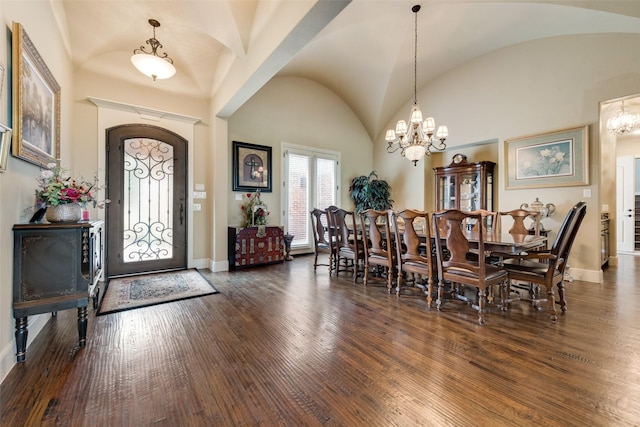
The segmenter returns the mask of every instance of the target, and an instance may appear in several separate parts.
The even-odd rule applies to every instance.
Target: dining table
[[[530,234],[513,234],[506,232],[483,231],[483,239],[485,252],[497,252],[511,254],[518,254],[529,250],[542,248],[546,247],[547,240],[547,236]],[[473,249],[477,249],[479,238],[477,231],[467,230],[465,236]],[[422,228],[416,228],[417,234],[421,240],[422,245],[426,243],[426,235]],[[357,233],[361,235],[362,231],[358,223]],[[432,230],[431,233],[432,245],[435,234]],[[384,238],[384,228],[381,226],[381,231]],[[392,233],[392,238],[395,238],[394,233]]]
[[[512,234],[507,232],[497,233],[488,231],[483,233],[484,248],[486,252],[499,252],[512,254],[516,254],[524,252],[528,250],[540,248],[546,246],[547,237],[538,235],[528,234]],[[476,232],[470,231],[465,234],[470,244],[478,246],[479,237]]]

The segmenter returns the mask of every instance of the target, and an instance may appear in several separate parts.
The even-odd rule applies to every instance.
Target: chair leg
[[[443,295],[444,281],[443,279],[440,279],[438,285],[438,289],[436,302],[436,306],[437,310],[440,310],[441,308]]]
[[[508,300],[510,295],[510,279],[506,279],[501,285],[500,283],[500,288],[501,310],[503,311],[507,311]]]
[[[363,281],[363,285],[366,286],[367,286],[368,283],[369,267],[365,262]],[[357,269],[354,268],[354,282],[356,281]]]
[[[314,271],[316,271],[318,263],[318,251],[315,251],[314,266]]]
[[[480,325],[484,325],[485,321],[484,316],[484,312],[486,303],[487,293],[485,288],[479,288],[478,291],[478,310],[479,316],[478,320]]]
[[[567,312],[567,303],[565,297],[565,289],[564,280],[563,280],[556,286],[558,287],[559,297],[562,312],[565,313]]]
[[[400,296],[400,292],[402,288],[404,279],[404,273],[400,271],[398,271],[398,274],[396,288],[396,295]]]
[[[433,298],[432,296],[433,284],[433,280],[431,275],[429,274],[428,278],[427,279],[427,303],[429,307],[432,307]]]
[[[387,272],[387,283],[388,293],[391,294],[392,288],[393,277],[394,275],[393,268],[389,267],[390,268],[386,268]]]
[[[550,314],[552,322],[557,320],[557,312],[555,306],[555,299],[554,294],[553,287],[554,286],[550,285],[547,290],[548,302],[548,310]]]

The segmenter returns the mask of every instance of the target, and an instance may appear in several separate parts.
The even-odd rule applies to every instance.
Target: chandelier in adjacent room
[[[633,113],[628,110],[624,105],[624,101],[622,101],[621,108],[615,116],[608,119],[607,122],[607,129],[612,133],[617,135],[629,132],[637,128],[640,124],[640,114]]]
[[[153,37],[145,41],[151,48],[151,52],[146,51],[144,46],[134,50],[131,61],[136,68],[141,72],[156,81],[156,79],[166,79],[171,77],[175,74],[176,70],[173,64],[173,60],[165,53],[158,54],[158,48],[163,48],[162,44],[155,38],[155,29],[161,25],[156,19],[149,19],[148,22],[153,28]]]
[[[395,132],[393,129],[387,130],[385,138],[388,144],[387,151],[392,153],[400,149],[400,154],[413,162],[415,166],[420,159],[434,151],[443,151],[446,147],[445,140],[448,135],[448,130],[447,126],[440,126],[434,136],[434,132],[436,128],[434,117],[428,117],[423,121],[422,113],[417,102],[417,14],[420,9],[420,5],[416,5],[411,8],[415,15],[414,48],[414,103],[411,109],[410,117],[408,123],[404,119],[397,122]],[[435,141],[436,137],[439,143]]]

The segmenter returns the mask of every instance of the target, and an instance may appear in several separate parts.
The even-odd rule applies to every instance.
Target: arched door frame
[[[183,137],[189,142],[187,156],[188,160],[187,179],[187,190],[193,188],[193,177],[194,143],[194,126],[202,119],[194,117],[167,112],[93,97],[88,97],[90,101],[98,107],[97,141],[98,166],[100,182],[105,182],[106,148],[105,130],[115,126],[131,123],[146,123],[167,129]],[[193,200],[191,191],[187,191],[187,222],[188,226],[187,233],[188,246],[187,251],[187,267],[204,268],[208,267],[207,260],[193,260]],[[99,211],[97,216],[104,220],[104,211]]]

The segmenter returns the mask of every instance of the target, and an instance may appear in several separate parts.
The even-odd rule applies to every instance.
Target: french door
[[[282,204],[283,208],[282,221],[286,231],[294,236],[291,247],[298,252],[313,251],[313,238],[310,220],[310,211],[316,208],[324,209],[331,205],[339,205],[339,189],[340,175],[339,171],[340,157],[339,153],[307,147],[282,143],[283,159],[283,169],[282,173],[283,181]]]
[[[111,201],[106,207],[107,276],[112,277],[146,272],[187,268],[186,250],[187,246],[186,201],[187,141],[173,132],[154,126],[137,124],[119,126],[108,129],[106,138],[107,162],[107,196]]]

